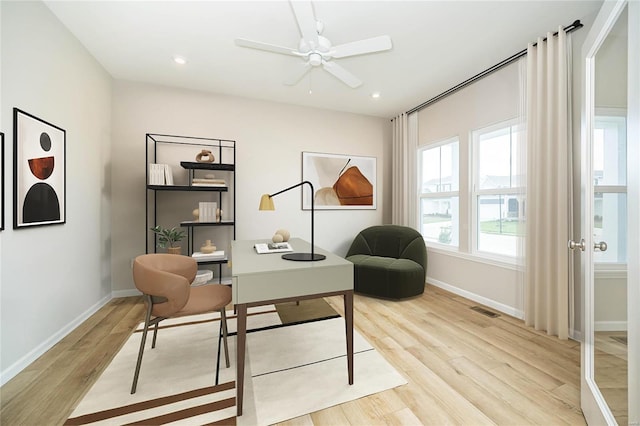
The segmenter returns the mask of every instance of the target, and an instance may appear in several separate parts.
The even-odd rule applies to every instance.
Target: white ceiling
[[[314,1],[316,18],[324,23],[323,35],[336,45],[385,34],[391,37],[394,47],[389,51],[334,60],[361,79],[363,83],[358,89],[351,89],[321,68],[315,68],[295,86],[286,86],[282,82],[303,59],[236,46],[233,39],[243,38],[296,48],[300,37],[291,5],[285,1],[44,1],[47,5],[114,78],[322,108],[390,118],[408,110],[525,48],[539,36],[579,19],[589,25],[603,1]],[[189,62],[181,67],[172,61],[174,55],[184,56]],[[371,98],[372,92],[380,92],[380,99]]]

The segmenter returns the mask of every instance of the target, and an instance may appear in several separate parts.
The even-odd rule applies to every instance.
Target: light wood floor
[[[595,376],[595,380],[599,388],[618,424],[623,425],[628,424],[628,349],[626,344],[615,340],[615,338],[627,338],[627,331],[608,332],[595,332],[595,363],[594,368]]]
[[[491,424],[514,425],[534,424],[543,425],[584,425],[585,421],[579,408],[580,357],[578,341],[562,341],[524,326],[521,321],[505,315],[489,318],[469,308],[476,303],[428,285],[424,296],[399,302],[381,300],[355,295],[355,326],[408,381],[407,385],[291,420],[286,425],[334,425],[419,424],[432,425],[451,424],[470,425]],[[113,300],[39,359],[0,389],[2,425],[61,425],[128,337],[134,326],[144,317],[141,297]],[[337,311],[342,312],[342,299],[330,297],[329,302]]]

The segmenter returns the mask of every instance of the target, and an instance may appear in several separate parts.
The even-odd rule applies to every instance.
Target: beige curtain
[[[410,114],[402,114],[393,119],[392,126],[393,135],[392,144],[392,224],[407,226],[418,229],[417,216],[417,112]]]
[[[571,39],[560,27],[557,38],[548,33],[546,42],[539,38],[537,46],[529,45],[527,59],[527,170],[525,276],[525,324],[567,340],[569,328],[571,291],[572,287],[570,259],[567,247],[571,234],[572,213],[571,114],[571,74],[570,65]]]

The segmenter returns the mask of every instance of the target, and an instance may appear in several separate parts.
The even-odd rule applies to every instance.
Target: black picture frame
[[[5,214],[5,163],[4,156],[5,158],[4,139],[4,133],[0,131],[0,195],[1,199],[0,216],[0,231],[4,230]]]
[[[61,128],[24,111],[14,107],[14,169],[13,201],[14,207],[13,228],[18,229],[38,226],[62,224],[66,223],[66,131]]]

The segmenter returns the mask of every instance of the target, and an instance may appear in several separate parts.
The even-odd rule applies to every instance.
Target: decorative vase
[[[181,247],[168,247],[167,249],[167,253],[170,254],[180,255],[181,253]]]
[[[212,253],[217,250],[215,245],[212,245],[211,240],[206,240],[206,241],[205,245],[201,246],[200,252],[207,254]]]

